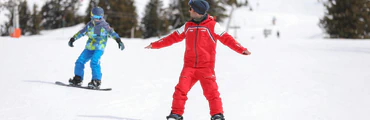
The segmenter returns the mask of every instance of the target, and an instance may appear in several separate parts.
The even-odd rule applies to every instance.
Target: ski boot
[[[101,84],[101,80],[93,79],[93,81],[92,79],[90,83],[88,83],[88,88],[93,89],[99,89]]]
[[[173,114],[171,113],[170,115],[166,117],[167,119],[168,120],[183,120],[183,117],[182,116],[177,114]]]
[[[82,84],[82,80],[80,76],[75,75],[73,78],[74,79],[69,79],[69,84],[72,86],[81,86]]]
[[[225,120],[224,115],[221,113],[217,114],[216,114],[211,117],[211,120]]]

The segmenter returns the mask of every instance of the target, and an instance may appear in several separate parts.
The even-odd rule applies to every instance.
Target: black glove
[[[117,38],[116,41],[118,44],[119,49],[122,50],[125,48],[125,47],[120,38]]]
[[[68,44],[70,47],[74,47],[73,43],[75,40],[72,36],[72,39],[71,37],[68,43]]]

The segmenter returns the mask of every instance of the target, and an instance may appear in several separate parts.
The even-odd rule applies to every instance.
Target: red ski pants
[[[218,86],[216,82],[215,71],[211,68],[198,68],[184,67],[181,73],[181,75],[179,79],[179,83],[176,85],[174,94],[173,95],[172,110],[171,112],[175,114],[183,115],[184,111],[184,107],[187,99],[188,99],[187,94],[194,84],[199,80],[202,88],[204,96],[205,96],[209,103],[210,113],[211,116],[215,114],[222,113],[223,113],[222,103],[218,89]]]

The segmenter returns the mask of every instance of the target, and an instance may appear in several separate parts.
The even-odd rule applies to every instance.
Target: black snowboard
[[[91,90],[106,91],[110,91],[113,89],[111,88],[105,88],[93,89],[89,88],[86,86],[74,86],[58,81],[56,81],[55,84],[63,86],[72,87],[86,89]]]

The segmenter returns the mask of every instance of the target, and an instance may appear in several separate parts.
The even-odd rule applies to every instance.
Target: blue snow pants
[[[92,70],[92,79],[95,80],[101,80],[102,76],[100,63],[100,59],[104,52],[103,50],[92,50],[84,49],[84,50],[78,58],[75,64],[74,74],[81,77],[82,81],[84,77],[84,73],[85,63],[91,60],[90,62],[90,66]]]

